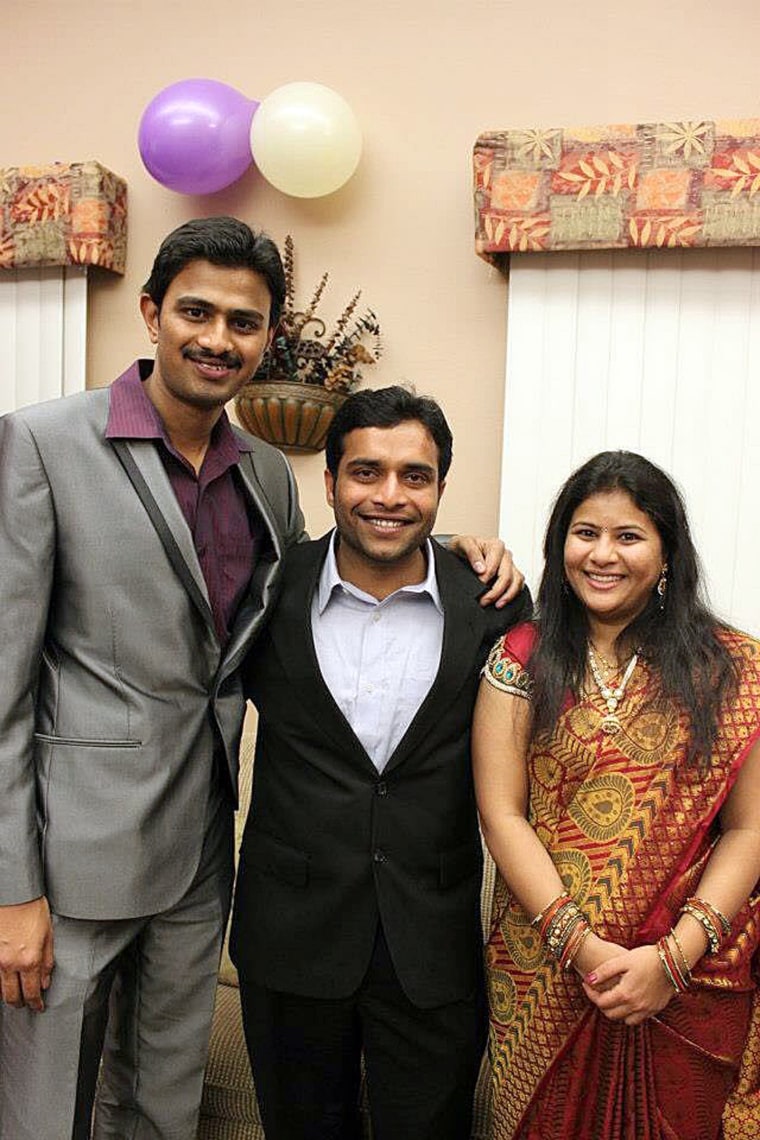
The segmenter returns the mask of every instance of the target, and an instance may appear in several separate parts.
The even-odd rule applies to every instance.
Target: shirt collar
[[[337,537],[337,530],[333,530],[325,560],[320,575],[317,592],[317,607],[320,615],[324,612],[336,589],[340,589],[362,600],[375,604],[380,604],[377,599],[341,578],[338,568],[336,555]],[[422,582],[403,586],[388,597],[394,597],[402,593],[427,594],[442,616],[443,609],[435,571],[435,560],[431,540],[427,539],[425,545],[427,569],[426,576]],[[388,602],[388,598],[382,600]]]
[[[111,384],[109,411],[105,434],[108,439],[161,439],[170,451],[175,454],[162,420],[142,386],[153,370],[153,360],[139,359]],[[239,453],[252,451],[253,443],[233,431],[227,414],[224,410],[212,433],[212,447],[221,453],[221,457],[232,463],[236,461]]]

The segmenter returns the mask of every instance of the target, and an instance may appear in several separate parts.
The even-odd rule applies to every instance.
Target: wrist
[[[672,929],[668,934],[659,939],[655,946],[664,977],[672,991],[677,995],[687,992],[691,982],[691,975],[688,963],[684,955],[682,944]]]
[[[580,976],[584,977],[596,967],[605,957],[603,952],[604,944],[602,939],[592,931],[586,938],[572,962],[573,967]]]

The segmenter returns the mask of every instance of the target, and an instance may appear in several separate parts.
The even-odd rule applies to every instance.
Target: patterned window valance
[[[498,265],[506,254],[570,250],[760,245],[760,119],[745,120],[701,121],[572,128],[493,131],[479,135],[474,148],[476,252]]]
[[[125,273],[127,233],[127,189],[125,181],[96,162],[89,162],[0,168],[0,270],[61,265],[95,265],[120,274]]]

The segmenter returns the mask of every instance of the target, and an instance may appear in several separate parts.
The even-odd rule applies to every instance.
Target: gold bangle
[[[580,932],[574,945],[567,950],[565,959],[562,964],[563,968],[567,970],[571,968],[588,936],[592,934],[592,927],[586,924]]]
[[[676,932],[675,928],[671,928],[670,932],[681,959],[681,963],[683,967],[683,971],[689,985],[691,981],[691,968],[688,963],[680,940]]]
[[[542,910],[537,913],[531,922],[532,927],[539,927],[551,909],[564,900],[570,901],[570,897],[564,891],[547,903]]]
[[[702,926],[708,941],[708,952],[713,955],[718,953],[727,932],[724,924],[728,921],[723,915],[719,916],[708,902],[697,897],[689,897],[681,909],[681,914],[687,913]]]
[[[674,959],[671,955],[667,942],[667,937],[663,937],[656,944],[656,948],[666,977],[672,986],[676,994],[680,994],[686,990],[686,985],[678,976],[678,969]]]
[[[682,989],[685,992],[689,987],[691,983],[691,972],[684,954],[682,946],[674,929],[671,929],[668,935],[664,936],[667,944],[667,939],[672,936],[674,945],[677,950],[677,954],[670,952],[669,956],[673,970],[675,971]]]

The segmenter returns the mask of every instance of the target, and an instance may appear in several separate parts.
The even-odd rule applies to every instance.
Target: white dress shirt
[[[337,704],[380,773],[412,721],[429,690],[438,671],[443,638],[444,616],[435,574],[435,564],[430,539],[426,543],[427,575],[423,582],[403,587],[381,601],[340,578],[335,555],[336,535],[334,531],[312,604],[311,618],[314,643],[321,673]]]

